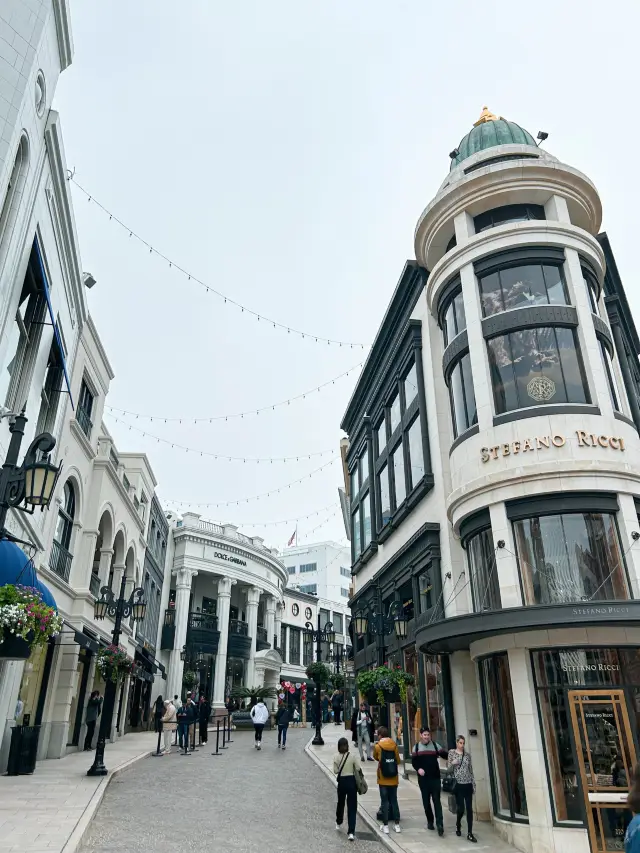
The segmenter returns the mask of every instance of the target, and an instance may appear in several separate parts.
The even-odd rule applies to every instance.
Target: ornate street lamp
[[[118,599],[116,599],[111,589],[107,586],[100,588],[101,596],[94,604],[94,615],[97,621],[103,619],[107,616],[114,618],[114,626],[112,634],[112,644],[118,648],[121,630],[122,620],[132,617],[137,622],[143,620],[146,613],[147,604],[144,600],[144,590],[140,588],[134,588],[129,598],[125,599],[125,593],[127,578],[123,572]],[[117,682],[107,678],[99,732],[94,761],[87,773],[88,776],[102,776],[107,775],[107,769],[104,763],[104,754],[107,739],[110,735],[117,691]]]
[[[335,641],[335,633],[333,623],[329,621],[321,629],[320,614],[318,616],[317,631],[311,622],[305,622],[304,633],[308,641],[316,643],[316,660],[321,663],[322,657],[322,643],[325,642],[330,644]],[[321,706],[320,694],[321,686],[319,681],[315,678],[315,694],[314,699],[316,723],[316,732],[312,742],[313,745],[324,745],[324,741],[321,733],[322,729]]]

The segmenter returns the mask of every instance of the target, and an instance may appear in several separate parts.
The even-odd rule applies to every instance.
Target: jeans
[[[435,813],[435,824],[439,829],[443,828],[443,815],[441,803],[441,783],[440,779],[431,779],[419,775],[418,780],[424,809],[428,824],[434,826],[434,811]],[[433,811],[431,805],[431,800],[433,803]]]
[[[367,725],[366,727],[358,726],[357,732],[359,753],[362,761],[366,760],[367,758],[371,757],[371,743],[369,730]],[[363,755],[363,744],[366,749],[366,755]]]
[[[96,719],[91,721],[87,721],[86,725],[87,727],[84,746],[84,750],[88,750],[92,748],[92,743],[96,726]]]
[[[355,830],[357,811],[357,792],[355,780],[354,776],[348,776],[344,777],[340,776],[337,789],[338,795],[336,814],[336,825],[342,825],[344,817],[345,799],[347,807],[347,816],[348,834],[354,834]]]
[[[186,745],[188,748],[189,732],[189,724],[186,722],[178,722],[178,739],[180,748],[182,748]]]
[[[456,818],[457,829],[460,830],[462,818],[466,810],[467,826],[468,834],[472,834],[473,820],[473,809],[472,805],[473,789],[473,784],[469,783],[463,784],[457,783],[454,791],[457,805]]]
[[[382,821],[384,825],[388,824],[389,816],[397,824],[400,820],[400,815],[397,794],[398,789],[397,786],[385,785],[379,785],[379,789],[381,801]]]
[[[265,724],[254,723],[255,735],[255,743],[261,743],[262,738],[262,734]]]
[[[278,725],[278,745],[282,744],[283,747],[286,746],[286,742],[288,727],[288,725]]]

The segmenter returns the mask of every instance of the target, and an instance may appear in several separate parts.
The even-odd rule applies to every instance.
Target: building
[[[281,606],[287,575],[276,549],[267,548],[260,537],[247,537],[233,524],[218,525],[204,520],[196,513],[186,513],[180,518],[170,517],[170,542],[165,574],[161,644],[163,662],[168,666],[168,695],[181,694],[185,675],[190,679],[189,686],[203,691],[212,704],[214,711],[223,711],[233,687],[275,686],[279,678],[282,660],[277,648],[281,632],[282,613]],[[189,663],[180,658],[186,655]]]
[[[288,586],[329,600],[346,604],[349,599],[349,587],[351,579],[350,560],[350,549],[335,542],[322,542],[301,546],[297,546],[284,549],[282,555],[289,575]]]
[[[629,817],[622,802],[639,749],[635,697],[640,687],[639,520],[640,495],[638,338],[606,234],[599,234],[602,203],[590,178],[541,149],[527,130],[485,111],[452,153],[450,173],[421,216],[415,232],[416,261],[407,261],[342,422],[349,439],[347,458],[354,586],[352,613],[369,613],[368,632],[356,638],[355,669],[382,663],[397,664],[416,675],[416,687],[390,717],[394,726],[405,715],[406,749],[423,721],[451,746],[458,731],[466,735],[476,771],[478,813],[522,851],[617,851]],[[399,611],[407,618],[407,637],[398,638],[388,617]]]
[[[307,666],[316,659],[316,649],[305,633],[307,623],[317,627],[318,601],[316,596],[287,587],[284,594],[281,611],[280,633],[278,643],[278,650],[282,659],[280,681],[291,681],[293,685],[310,683],[305,673]],[[300,688],[286,698],[293,704],[300,706]]]

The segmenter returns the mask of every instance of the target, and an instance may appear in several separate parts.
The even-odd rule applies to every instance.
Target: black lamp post
[[[323,628],[321,628],[320,619],[320,613],[318,616],[317,631],[313,626],[311,622],[306,622],[304,632],[311,643],[316,642],[316,658],[317,662],[321,662],[322,658],[322,643],[325,642],[332,644],[335,639],[334,627],[332,622],[327,622]],[[324,741],[321,734],[322,726],[321,703],[320,696],[321,686],[319,680],[315,679],[315,694],[314,699],[316,723],[316,733],[312,743],[314,745],[324,745]]]
[[[101,588],[101,597],[94,603],[94,615],[97,620],[104,619],[107,615],[114,619],[114,626],[112,634],[112,644],[117,648],[119,643],[122,620],[131,617],[137,622],[143,620],[146,612],[147,605],[143,598],[145,591],[141,588],[134,588],[129,598],[125,600],[126,576],[124,572],[117,601],[111,589],[106,586]],[[110,735],[118,684],[109,677],[106,683],[104,701],[94,761],[87,773],[88,776],[104,776],[108,772],[104,762],[104,756],[106,741]]]
[[[32,515],[39,506],[43,511],[50,503],[62,466],[55,466],[49,462],[49,454],[57,442],[50,433],[42,433],[33,440],[25,455],[22,465],[17,464],[27,421],[23,411],[20,415],[13,416],[9,428],[11,436],[8,452],[0,474],[0,539],[12,538],[5,527],[9,508],[14,508]]]

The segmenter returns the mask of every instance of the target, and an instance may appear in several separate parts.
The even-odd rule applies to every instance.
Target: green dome
[[[468,134],[462,139],[457,148],[458,154],[451,159],[450,169],[454,169],[459,164],[477,152],[501,145],[508,144],[520,144],[536,146],[536,142],[530,133],[515,123],[495,116],[485,106],[479,120]]]

